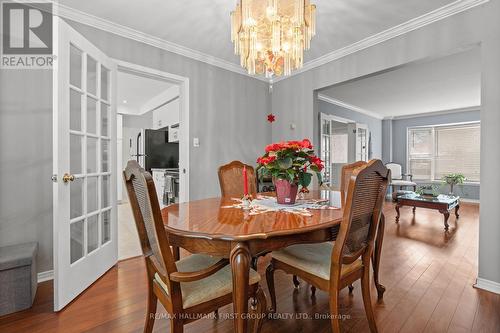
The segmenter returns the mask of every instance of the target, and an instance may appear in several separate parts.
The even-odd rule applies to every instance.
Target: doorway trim
[[[189,78],[166,72],[156,69],[116,59],[112,59],[117,63],[118,71],[124,71],[179,85],[180,113],[179,115],[180,119],[179,129],[180,127],[179,150],[179,165],[180,183],[179,198],[180,202],[186,202],[190,200],[189,191],[190,159],[189,120]]]

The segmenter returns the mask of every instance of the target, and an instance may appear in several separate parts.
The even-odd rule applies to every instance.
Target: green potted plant
[[[428,197],[436,197],[439,195],[438,186],[434,185],[421,185],[416,191],[416,193],[421,196]]]
[[[313,146],[307,138],[301,141],[291,141],[271,144],[266,147],[266,153],[257,159],[259,174],[260,177],[272,177],[276,190],[277,202],[281,204],[294,204],[296,200],[299,184],[301,187],[301,192],[308,192],[307,187],[311,184],[313,173],[315,173],[321,184],[321,175],[320,173],[323,168],[323,161],[314,154]]]
[[[444,183],[449,184],[450,186],[450,195],[454,195],[454,186],[458,184],[463,184],[466,179],[466,178],[463,174],[459,173],[452,173],[445,175],[443,178]]]

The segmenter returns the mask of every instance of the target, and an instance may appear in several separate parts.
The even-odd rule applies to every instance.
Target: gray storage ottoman
[[[35,242],[31,243],[0,247],[0,316],[25,309],[31,307],[37,290],[37,270],[36,259],[38,248],[38,244]]]

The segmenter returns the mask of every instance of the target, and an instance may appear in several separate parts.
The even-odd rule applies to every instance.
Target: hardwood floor
[[[477,272],[478,228],[479,210],[477,205],[462,203],[461,214],[457,224],[454,217],[450,217],[450,231],[445,235],[442,215],[437,211],[418,209],[414,218],[410,207],[402,207],[400,224],[395,223],[395,211],[392,203],[386,203],[385,208],[387,223],[381,265],[381,281],[387,288],[383,301],[377,302],[375,288],[372,284],[372,295],[376,320],[380,332],[500,332],[500,295],[472,288]],[[145,271],[142,259],[134,258],[119,263],[60,313],[52,313],[52,286],[50,282],[42,283],[39,287],[34,306],[29,310],[0,318],[0,333],[17,332],[142,332],[146,300]],[[275,275],[278,311],[275,319],[265,320],[262,332],[284,333],[299,332],[330,332],[329,319],[315,319],[316,314],[326,315],[328,310],[327,295],[319,290],[313,299],[307,285],[303,283],[298,291],[294,290],[291,278],[277,271]],[[352,296],[348,294],[347,288],[341,292],[341,311],[346,317],[342,324],[343,330],[349,332],[369,332],[362,301],[359,281]],[[220,310],[221,319],[203,319],[186,326],[184,332],[232,332],[232,320],[223,318],[232,308],[228,306]],[[168,319],[156,319],[155,332],[168,332]],[[270,258],[259,260],[259,271],[264,278],[264,270]],[[262,282],[267,294],[266,283]],[[313,319],[302,319],[306,316]]]

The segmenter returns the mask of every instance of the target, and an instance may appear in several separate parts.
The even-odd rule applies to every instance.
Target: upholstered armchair
[[[416,192],[417,183],[413,182],[413,175],[409,174],[402,174],[402,166],[399,164],[391,162],[385,165],[391,172],[390,186],[392,190],[392,197],[395,201],[399,193],[404,192],[404,189],[410,187]]]

